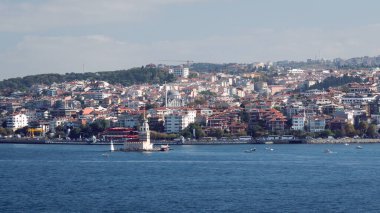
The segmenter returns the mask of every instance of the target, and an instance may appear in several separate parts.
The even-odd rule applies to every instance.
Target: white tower
[[[139,130],[139,141],[125,141],[124,144],[124,151],[152,151],[153,149],[153,144],[150,143],[150,131],[148,121],[145,116],[145,111],[144,114],[144,120]]]
[[[150,143],[150,131],[148,121],[145,117],[145,112],[144,115],[144,120],[142,126],[140,127],[139,136],[140,142],[142,142],[142,149],[145,150],[152,150],[153,148],[153,144]]]

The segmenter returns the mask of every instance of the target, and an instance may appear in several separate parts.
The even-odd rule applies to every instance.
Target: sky
[[[380,1],[372,0],[357,1],[349,0],[178,0],[0,0],[0,80],[15,77],[44,73],[94,72],[126,69],[151,63],[177,64],[189,60],[196,62],[225,63],[231,62],[246,63],[286,60],[304,60],[315,57],[329,59],[380,55],[380,46],[377,38],[380,33]]]

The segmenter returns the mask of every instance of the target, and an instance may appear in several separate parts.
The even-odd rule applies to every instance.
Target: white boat
[[[329,154],[335,153],[329,149],[325,149],[324,152],[324,153]]]
[[[110,146],[110,150],[111,152],[115,151],[114,145],[112,140],[111,139]]]
[[[273,144],[273,141],[267,141],[265,142],[263,143],[265,144]]]
[[[348,146],[349,146],[349,143],[346,143],[343,145]]]
[[[161,145],[160,147],[160,151],[169,151],[170,150],[170,146],[168,144],[166,145]]]
[[[356,149],[363,149],[363,147],[359,145],[360,146],[356,146]]]
[[[270,147],[266,147],[265,149],[270,151],[274,151],[274,149]]]
[[[243,151],[246,153],[251,153],[257,150],[255,149],[257,148],[252,148],[247,150]]]

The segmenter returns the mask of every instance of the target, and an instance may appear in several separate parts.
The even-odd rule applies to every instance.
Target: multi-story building
[[[186,78],[189,76],[189,68],[181,66],[175,66],[177,67],[173,67],[172,69],[169,69],[169,72],[174,74],[176,76]]]
[[[310,117],[308,121],[308,128],[310,132],[320,132],[325,130],[326,122],[325,118],[324,117],[320,117],[314,116],[316,117]]]
[[[301,115],[294,115],[292,118],[292,130],[299,130],[303,131],[305,126],[305,116]]]
[[[174,114],[166,115],[165,118],[165,123],[164,125],[166,134],[167,133],[178,133],[184,129],[191,123],[190,120],[189,115],[184,113],[176,113]]]
[[[28,119],[26,115],[24,114],[15,114],[13,115],[8,117],[7,122],[7,128],[11,128],[12,130],[16,130],[23,127],[28,126]]]
[[[140,122],[139,120],[140,116],[139,114],[134,115],[126,113],[119,116],[118,119],[117,126],[120,127],[134,128],[138,126]]]
[[[378,95],[372,95],[374,96],[368,95],[346,95],[341,98],[341,102],[344,104],[352,105],[353,104],[363,104],[375,101],[377,96]]]

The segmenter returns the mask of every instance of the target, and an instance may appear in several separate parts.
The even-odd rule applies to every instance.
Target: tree
[[[319,133],[319,136],[323,138],[329,138],[327,137],[332,136],[335,134],[329,129],[327,129]]]
[[[65,129],[64,127],[60,125],[61,126],[57,126],[55,129],[55,136],[58,137],[62,137],[60,138],[65,137],[66,133],[65,135]]]
[[[173,140],[179,136],[176,134],[172,134],[162,133],[154,131],[151,131],[151,139],[156,140]]]
[[[212,128],[214,129],[210,129],[210,132],[208,134],[209,137],[213,137],[220,138],[222,137],[224,132],[222,131],[224,130],[218,129]]]
[[[346,136],[346,134],[345,129],[341,129],[343,130],[335,130],[334,133],[337,138],[341,138]]]
[[[77,139],[80,138],[81,134],[81,128],[76,127],[74,128],[70,131],[69,137],[73,139]]]
[[[142,68],[134,68],[127,70],[109,71],[105,72],[87,73],[67,73],[62,75],[60,74],[42,74],[38,75],[26,76],[22,78],[13,78],[0,81],[0,89],[3,93],[8,93],[17,90],[27,91],[27,89],[36,84],[42,84],[51,85],[53,82],[60,83],[67,81],[80,80],[97,80],[106,81],[110,83],[115,84],[119,83],[125,86],[133,84],[140,84],[144,83],[157,84],[157,83],[161,84],[165,82],[173,82],[176,78],[175,76],[162,69],[149,67]]]
[[[239,112],[239,115],[242,122],[247,123],[249,122],[249,113],[244,110],[243,110]]]
[[[106,130],[106,129],[110,127],[110,121],[108,120],[103,119],[99,119],[97,120],[96,120],[92,123],[90,125],[93,135],[97,135],[102,132]]]
[[[252,129],[251,129],[249,133],[254,137],[261,137],[265,135],[266,135],[267,132],[266,131],[262,126],[258,125],[254,125]]]
[[[181,135],[186,138],[191,138],[193,135],[193,131],[195,128],[195,133],[196,139],[197,139],[201,138],[205,136],[205,134],[200,125],[196,123],[191,123],[189,126],[182,130]]]
[[[147,103],[145,106],[145,110],[153,109],[159,107],[157,103]]]
[[[375,138],[379,136],[378,135],[377,128],[375,124],[371,124],[371,126],[370,124],[366,132],[367,136],[371,138]]]
[[[198,74],[196,73],[190,73],[188,77],[189,79],[198,77]]]
[[[357,132],[352,124],[346,124],[345,127],[345,131],[347,136],[349,137],[353,137],[358,134],[357,133]]]
[[[26,136],[28,132],[28,128],[26,125],[25,127],[17,129],[15,132],[15,134],[19,134],[23,136]]]
[[[1,127],[0,128],[0,135],[3,136],[7,135],[7,132],[5,128]]]
[[[358,126],[358,131],[361,137],[362,136],[367,132],[367,130],[369,127],[368,123],[364,121],[361,121]]]

